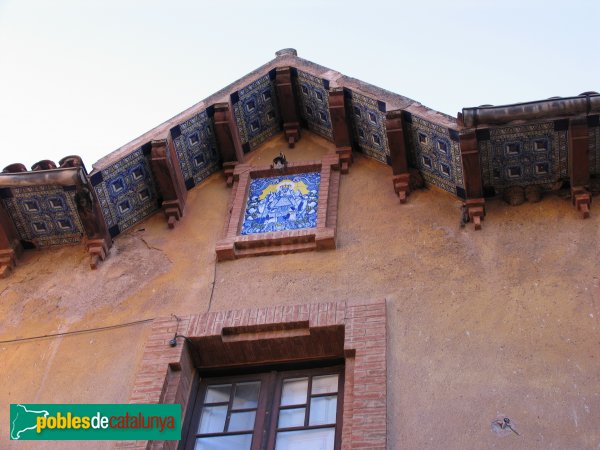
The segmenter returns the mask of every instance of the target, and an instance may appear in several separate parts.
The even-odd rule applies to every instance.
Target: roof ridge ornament
[[[291,55],[292,56],[298,56],[297,51],[296,49],[292,48],[285,48],[275,52],[276,57]]]

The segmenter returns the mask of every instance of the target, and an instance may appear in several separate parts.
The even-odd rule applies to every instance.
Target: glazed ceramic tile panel
[[[598,116],[594,116],[588,120],[589,146],[590,172],[591,175],[600,175],[600,123],[598,123]]]
[[[75,201],[75,188],[47,185],[43,186],[14,187],[0,189],[0,196],[5,208],[12,219],[19,235],[20,239],[30,242],[40,248],[52,246],[79,243],[83,235],[83,227],[79,218]]]
[[[568,177],[567,168],[567,151],[568,145],[567,138],[568,120],[556,120],[558,121],[529,124],[509,127],[494,128],[487,130],[478,130],[478,141],[482,170],[482,175],[484,187],[503,188],[513,185],[548,185]]]
[[[150,146],[146,144],[103,170],[92,175],[91,180],[101,206],[102,211],[110,233],[113,237],[150,215],[159,208],[155,185],[152,176],[148,158],[150,151]]]
[[[329,84],[328,80],[319,78],[297,69],[295,78],[296,86],[296,92],[299,104],[299,112],[308,129],[330,140],[333,140],[332,127],[329,110],[329,93],[328,95]]]
[[[245,212],[241,230],[242,235],[317,227],[317,214],[320,180],[320,173],[315,172],[283,176],[253,179],[250,184]]]
[[[201,182],[210,175],[220,169],[220,162],[214,130],[212,116],[212,107],[196,115],[184,122],[171,129],[171,136],[173,139],[175,150],[187,188],[190,189]]]
[[[274,82],[275,70],[272,71],[240,90],[231,94],[231,102],[243,150],[246,153],[252,150],[265,141],[282,130],[280,116],[278,109]]]
[[[409,147],[408,156],[410,164],[420,170],[426,182],[436,186],[462,198],[465,198],[463,171],[458,132],[452,129],[434,123],[412,114],[405,112],[404,117],[408,132]]]
[[[358,145],[361,151],[368,156],[387,164],[391,163],[386,131],[385,124],[385,117],[386,107],[385,103],[346,89],[345,90],[347,116],[351,118],[351,126],[354,140]]]

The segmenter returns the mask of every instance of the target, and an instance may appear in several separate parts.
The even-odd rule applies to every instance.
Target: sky
[[[418,101],[431,108],[454,116],[464,107],[486,104],[498,105],[561,96],[574,96],[586,91],[600,91],[600,0],[545,1],[537,0],[368,1],[310,0],[273,1],[95,0],[0,0],[0,168],[19,161],[28,167],[42,159],[58,160],[67,155],[80,154],[89,172],[94,162],[273,58],[277,50],[289,47],[297,49],[299,56],[351,76]]]

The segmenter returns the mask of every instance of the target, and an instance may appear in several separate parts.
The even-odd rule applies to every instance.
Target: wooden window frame
[[[220,376],[197,377],[193,400],[190,404],[189,414],[190,418],[182,434],[182,439],[178,448],[182,450],[193,450],[198,436],[197,432],[208,386],[216,384],[229,384],[261,381],[252,438],[251,450],[274,450],[278,432],[307,430],[331,428],[333,424],[309,425],[310,413],[310,402],[312,398],[331,396],[331,392],[311,395],[313,377],[334,374],[338,374],[338,383],[335,427],[334,450],[341,450],[343,420],[344,380],[344,365],[334,365],[336,366],[316,367],[305,369],[289,369],[284,366],[268,372]],[[307,399],[305,404],[291,405],[286,405],[282,408],[280,404],[284,379],[308,377]],[[280,409],[288,409],[297,407],[305,407],[305,421],[303,426],[295,427],[277,428]],[[247,431],[236,432],[206,433],[207,437],[249,434]],[[226,422],[226,427],[230,419],[234,394],[229,398]]]

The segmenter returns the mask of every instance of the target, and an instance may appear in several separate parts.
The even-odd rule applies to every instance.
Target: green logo
[[[177,440],[181,439],[181,406],[176,404],[10,404],[10,440]]]

